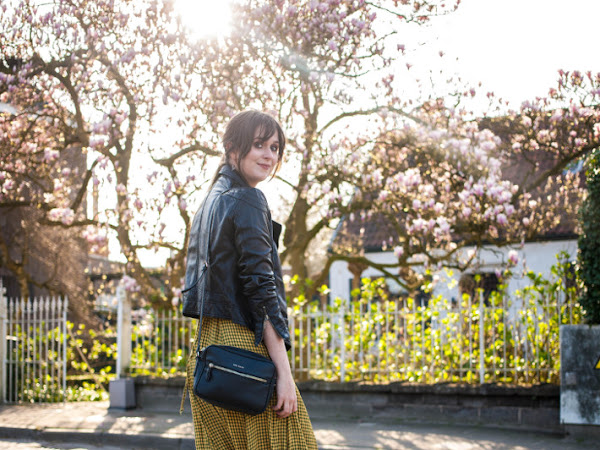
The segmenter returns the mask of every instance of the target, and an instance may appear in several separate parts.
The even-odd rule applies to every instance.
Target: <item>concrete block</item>
[[[522,408],[520,411],[520,419],[519,423],[527,429],[538,430],[548,432],[556,432],[561,430],[560,423],[560,414],[558,408]]]
[[[134,380],[130,378],[124,378],[110,381],[109,386],[110,408],[117,409],[131,409],[136,407],[135,388]]]
[[[492,423],[498,426],[505,426],[519,424],[519,408],[498,406],[499,407],[487,408],[481,408],[479,411],[479,419],[481,423]]]

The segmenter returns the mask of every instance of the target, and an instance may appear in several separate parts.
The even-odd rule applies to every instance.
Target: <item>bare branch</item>
[[[181,150],[167,158],[163,158],[159,159],[153,158],[154,162],[163,166],[168,167],[172,166],[175,161],[181,157],[194,152],[201,151],[206,154],[210,156],[222,156],[223,153],[202,145],[198,144],[194,144],[187,147]]]
[[[422,125],[425,125],[425,122],[417,117],[400,109],[393,108],[382,106],[376,106],[376,107],[366,110],[347,112],[341,114],[332,119],[323,127],[318,131],[319,134],[324,132],[328,128],[332,125],[339,121],[349,117],[362,116],[370,115],[385,110],[396,113],[413,121]]]

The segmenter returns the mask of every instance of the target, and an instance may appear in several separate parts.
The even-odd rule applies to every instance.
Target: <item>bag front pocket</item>
[[[193,390],[196,396],[214,405],[227,409],[234,410],[254,415],[263,412],[267,407],[272,395],[276,381],[276,372],[273,362],[259,354],[234,347],[212,345],[203,349],[198,353],[195,373]]]
[[[222,371],[241,377],[257,381],[259,382],[268,383],[268,380],[266,379],[249,374],[240,372],[212,363],[208,363],[207,381],[210,381],[212,374],[212,370],[216,369]]]

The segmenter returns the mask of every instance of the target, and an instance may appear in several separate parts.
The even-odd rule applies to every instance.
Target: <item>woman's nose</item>
[[[276,155],[276,152],[273,152],[269,147],[266,152],[267,158],[270,159],[275,159]]]

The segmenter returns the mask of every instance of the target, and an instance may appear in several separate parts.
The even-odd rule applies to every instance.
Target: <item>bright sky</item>
[[[433,19],[431,25],[421,30],[418,38],[429,43],[419,50],[436,69],[443,67],[448,72],[456,71],[466,80],[476,83],[480,81],[484,83],[484,88],[518,105],[524,100],[546,95],[549,88],[556,84],[558,69],[600,72],[600,59],[597,54],[598,32],[598,20],[600,16],[600,0],[463,0],[457,11],[446,16]],[[443,58],[436,57],[440,49],[446,53]]]
[[[181,12],[183,22],[196,37],[217,36],[227,34],[230,28],[229,17],[230,0],[175,0],[175,6],[177,10]]]
[[[458,10],[446,16],[434,18],[429,26],[419,27],[407,36],[407,48],[414,42],[422,43],[415,52],[408,52],[415,76],[422,76],[421,69],[443,69],[445,73],[459,73],[464,80],[474,83],[483,82],[485,91],[493,91],[498,95],[519,105],[524,100],[543,95],[556,83],[558,69],[600,71],[600,58],[595,56],[595,44],[598,40],[597,23],[600,13],[600,0],[462,0]],[[225,35],[231,26],[229,22],[229,0],[176,0],[176,8],[181,12],[184,23],[197,37]],[[407,27],[402,27],[399,33],[407,33]],[[446,54],[442,59],[438,55],[440,50]]]

